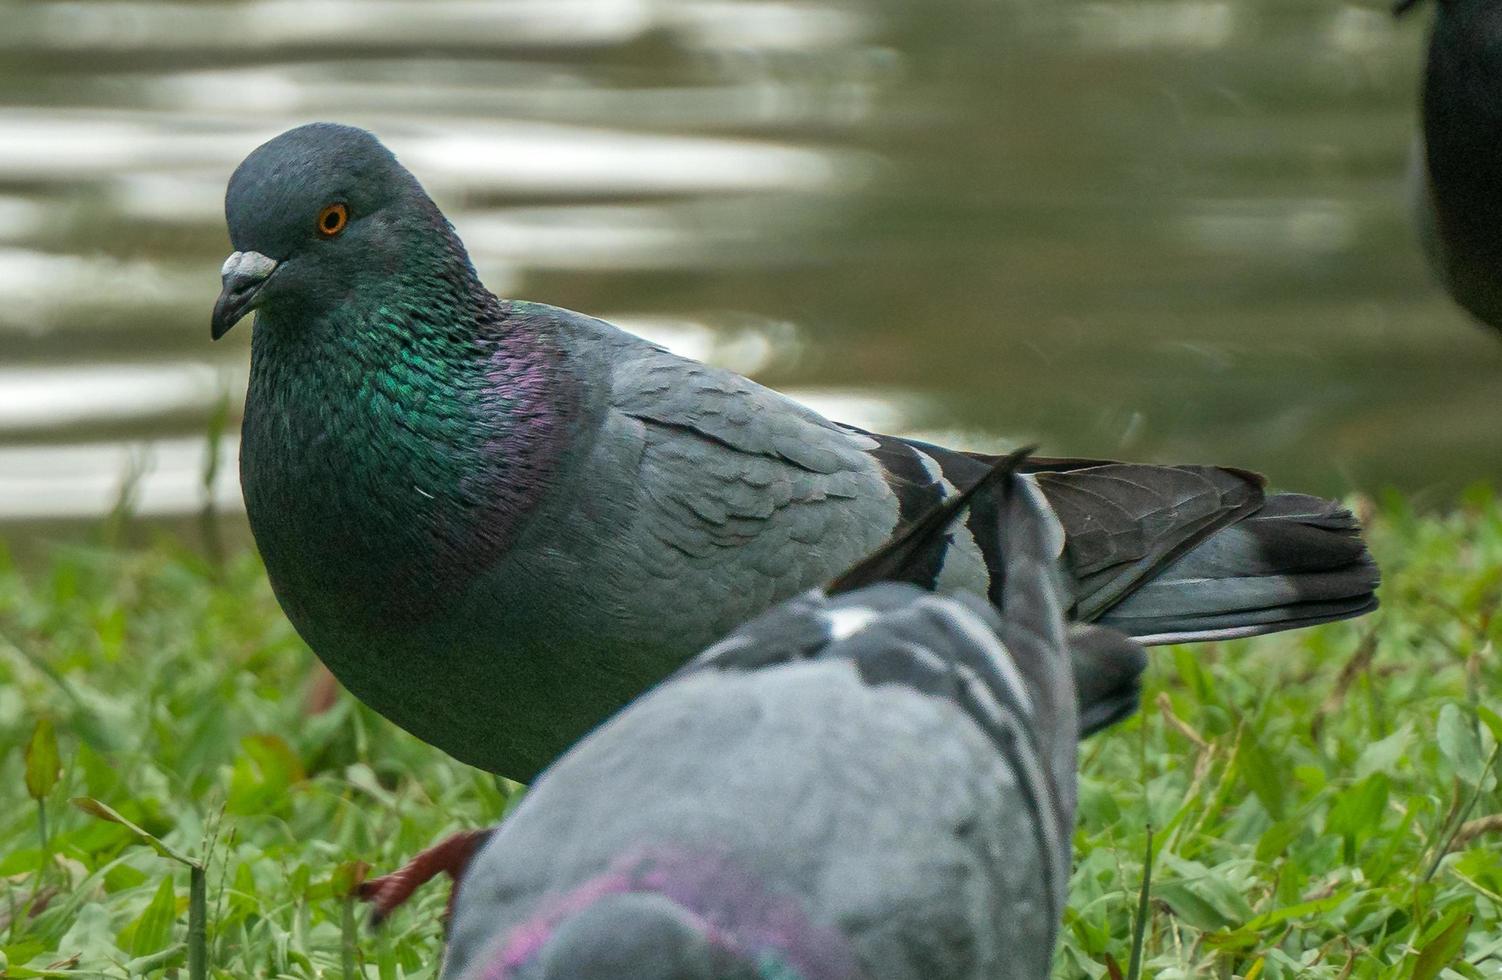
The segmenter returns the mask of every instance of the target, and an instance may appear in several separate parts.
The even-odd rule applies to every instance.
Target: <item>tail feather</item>
[[[1258,513],[1207,538],[1149,582],[1145,582],[1100,618],[1099,622],[1127,632],[1145,643],[1183,642],[1255,635],[1352,617],[1375,609],[1380,574],[1359,536],[1359,524],[1349,512],[1335,503],[1297,493],[1272,496]]]
[[[1106,464],[1094,468],[1037,474],[1037,481],[1066,530],[1066,556],[1077,583],[1075,614],[1081,620],[1092,621],[1209,536],[1256,512],[1263,502],[1260,478],[1246,472],[1207,467]]]
[[[1113,627],[1146,644],[1198,641],[1264,634],[1358,616],[1376,608],[1379,573],[1362,540],[1357,519],[1337,503],[1302,494],[1264,495],[1262,477],[1244,470],[1211,467],[1142,465],[1078,459],[1051,460],[1034,456],[1022,468],[1042,490],[1065,532],[1065,563],[1073,580],[1073,619]],[[983,463],[990,458],[968,453],[969,459]]]

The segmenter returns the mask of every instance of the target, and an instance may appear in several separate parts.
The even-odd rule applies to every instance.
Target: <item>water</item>
[[[248,323],[214,346],[207,324],[227,243],[220,206],[226,176],[253,146],[295,123],[329,118],[375,129],[419,175],[453,219],[493,290],[585,310],[781,387],[846,421],[986,448],[1029,439],[1050,452],[1237,464],[1267,471],[1278,484],[1329,492],[1394,486],[1440,500],[1473,479],[1502,479],[1502,347],[1432,287],[1405,225],[1404,182],[1423,26],[1392,23],[1381,7],[1306,0],[808,0],[626,0],[138,2],[0,2],[0,518],[15,536],[108,512],[130,473],[139,510],[167,517],[200,507],[206,421],[223,396],[237,409],[246,378]],[[212,492],[228,508],[239,503],[231,464]]]

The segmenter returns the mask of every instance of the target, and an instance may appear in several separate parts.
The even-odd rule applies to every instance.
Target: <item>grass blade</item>
[[[1153,848],[1153,828],[1149,824],[1146,829],[1146,839],[1143,874],[1133,932],[1132,948],[1127,973],[1127,980],[1140,980],[1145,932],[1150,906],[1151,875],[1154,855]]]
[[[206,980],[207,975],[206,904],[206,874],[203,866],[194,863],[190,868],[190,887],[188,941],[188,973],[190,980]]]
[[[1481,777],[1476,783],[1465,806],[1457,813],[1455,819],[1449,824],[1442,840],[1437,846],[1430,864],[1422,880],[1426,882],[1431,880],[1448,853],[1456,835],[1469,818],[1481,795],[1487,774],[1492,772],[1502,748],[1502,742],[1498,742],[1494,747],[1482,771]]]
[[[140,842],[150,847],[162,856],[178,862],[190,868],[202,868],[198,863],[170,846],[102,802],[89,797],[76,797],[70,801],[75,807],[97,818],[118,824],[124,827],[137,837]]]
[[[1416,955],[1410,980],[1432,980],[1461,953],[1473,917],[1469,914],[1458,915]]]

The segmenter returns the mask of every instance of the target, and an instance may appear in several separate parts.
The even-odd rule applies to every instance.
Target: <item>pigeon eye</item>
[[[348,210],[346,205],[342,203],[334,203],[323,208],[317,218],[316,227],[319,234],[326,238],[333,238],[343,231],[348,222]]]

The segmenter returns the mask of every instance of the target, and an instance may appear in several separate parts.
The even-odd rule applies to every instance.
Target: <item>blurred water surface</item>
[[[151,514],[189,513],[201,503],[205,423],[227,392],[235,412],[245,383],[249,325],[211,346],[207,321],[227,243],[220,207],[226,177],[248,150],[288,126],[321,118],[377,131],[446,207],[493,290],[585,310],[787,390],[845,421],[986,447],[1029,439],[1049,452],[1228,463],[1266,470],[1278,484],[1332,492],[1389,485],[1442,495],[1476,478],[1502,479],[1502,343],[1466,320],[1430,283],[1405,226],[1405,178],[1423,26],[1391,23],[1383,8],[1319,0],[438,0],[257,0],[253,2],[0,2],[0,519],[20,528],[108,511],[126,473],[136,474],[135,505]],[[239,501],[233,465],[222,467],[213,495],[228,506]]]

